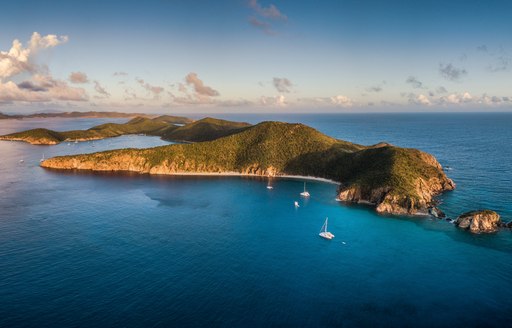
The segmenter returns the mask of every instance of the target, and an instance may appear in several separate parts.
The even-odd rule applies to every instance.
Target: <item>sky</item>
[[[512,1],[377,1],[241,0],[209,1],[205,0],[113,1],[32,1],[20,0],[3,3],[0,13],[0,112],[17,113],[62,110],[105,110],[147,112],[349,112],[512,111]]]

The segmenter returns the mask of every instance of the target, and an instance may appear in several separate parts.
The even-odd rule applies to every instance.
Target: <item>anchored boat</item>
[[[327,231],[328,222],[328,218],[327,217],[323,225],[319,234],[320,237],[330,240],[334,238],[335,237],[332,233]]]

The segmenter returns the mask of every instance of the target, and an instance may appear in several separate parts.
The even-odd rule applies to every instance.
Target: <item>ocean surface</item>
[[[169,144],[155,137],[124,136],[100,141],[52,146],[35,146],[24,143],[0,141],[0,327],[158,327],[231,326],[455,327],[509,327],[512,308],[512,232],[508,230],[489,235],[473,235],[458,229],[448,222],[436,219],[379,216],[369,207],[344,205],[335,201],[336,185],[319,182],[307,182],[312,199],[300,199],[303,180],[277,179],[269,191],[265,179],[233,177],[181,177],[61,172],[45,170],[39,167],[40,158],[129,147],[148,147]],[[386,141],[399,146],[419,148],[435,155],[457,185],[457,190],[443,195],[441,208],[452,217],[471,209],[488,208],[498,211],[506,222],[512,220],[512,114],[477,114],[214,115],[254,123],[265,120],[276,120],[306,123],[331,136],[366,145]],[[0,120],[0,134],[42,126],[57,130],[83,129],[105,122],[123,122],[123,119],[33,119],[29,120]],[[321,239],[317,234],[328,216],[329,230],[337,236],[331,241]],[[299,200],[300,208],[294,209],[293,202]]]

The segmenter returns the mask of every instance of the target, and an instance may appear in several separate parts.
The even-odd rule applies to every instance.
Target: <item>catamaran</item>
[[[310,193],[306,190],[306,182],[304,182],[304,191],[300,193],[301,196],[306,197],[310,197]]]
[[[330,240],[334,238],[335,237],[332,233],[327,231],[328,222],[328,218],[327,217],[323,225],[319,234],[320,237]]]

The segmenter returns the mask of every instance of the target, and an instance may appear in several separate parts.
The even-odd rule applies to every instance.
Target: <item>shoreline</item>
[[[213,172],[181,172],[177,173],[161,174],[156,174],[148,173],[148,175],[165,175],[188,176],[232,176],[249,177],[272,178],[295,179],[314,181],[322,182],[331,184],[340,185],[341,183],[329,179],[311,176],[293,175],[281,175],[269,176],[256,174],[233,172],[223,172],[219,173]]]
[[[124,172],[133,173],[146,174],[150,176],[158,175],[163,176],[217,176],[221,177],[224,176],[228,177],[230,176],[247,177],[270,178],[274,178],[303,180],[314,181],[338,185],[342,184],[333,180],[324,178],[311,176],[293,175],[279,175],[271,176],[256,174],[233,172],[184,172],[162,173],[139,172],[135,171],[125,170],[114,171],[106,170],[77,169],[62,169],[50,167],[42,165],[44,162],[39,164],[39,166],[46,169],[57,170],[59,171],[63,170],[65,171],[74,170],[86,172],[98,172],[109,173]]]

